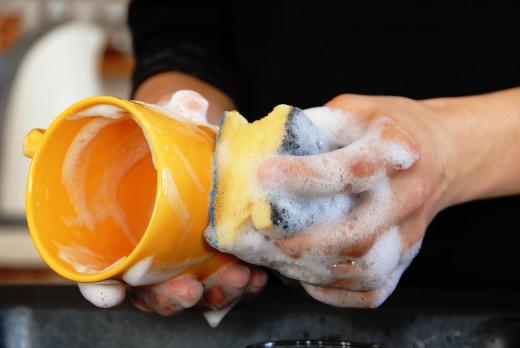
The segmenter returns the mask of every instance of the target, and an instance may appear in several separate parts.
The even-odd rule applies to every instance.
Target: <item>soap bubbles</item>
[[[231,253],[248,262],[273,268],[288,277],[302,281],[312,296],[325,302],[354,307],[377,306],[393,291],[400,277],[419,249],[420,243],[409,249],[403,245],[400,228],[392,223],[388,224],[399,209],[397,200],[391,186],[390,177],[393,172],[409,168],[416,162],[419,156],[406,132],[399,130],[390,118],[380,116],[371,122],[364,122],[341,110],[320,107],[302,111],[296,108],[287,124],[285,140],[279,155],[266,157],[259,165],[258,186],[263,190],[271,206],[274,229],[258,231],[252,223],[245,223],[235,241],[221,246],[213,238],[213,243],[223,251]],[[320,287],[326,287],[355,293],[347,299],[325,300]],[[358,293],[379,290],[378,300],[366,301]],[[210,231],[205,236],[212,237]]]

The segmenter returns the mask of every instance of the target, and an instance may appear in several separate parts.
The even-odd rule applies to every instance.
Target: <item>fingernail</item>
[[[263,271],[255,270],[253,275],[251,277],[251,281],[249,285],[249,291],[256,292],[257,292],[263,289],[267,283],[268,279],[268,277],[267,273]]]
[[[182,302],[183,307],[190,307],[200,300],[200,298],[203,291],[203,289],[201,285],[197,286],[190,286],[182,287],[180,291],[177,294],[178,299],[183,302],[183,304]]]
[[[145,312],[150,312],[152,311],[150,307],[147,304],[144,299],[144,293],[142,290],[138,289],[132,289],[131,294],[131,300],[135,307]]]
[[[205,300],[208,305],[212,307],[218,307],[223,305],[228,302],[228,298],[222,290],[218,287],[214,287],[207,290],[205,296]]]
[[[136,308],[137,307],[140,310],[146,312],[151,312],[151,309],[142,302],[138,300],[134,299],[133,298],[132,302]]]
[[[243,265],[236,264],[232,266],[224,272],[222,276],[221,275],[221,280],[222,284],[226,287],[231,287],[235,289],[241,289],[245,288],[248,284],[250,279],[250,272],[249,268]]]

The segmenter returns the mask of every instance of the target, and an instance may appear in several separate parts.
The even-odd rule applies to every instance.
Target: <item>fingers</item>
[[[327,107],[343,110],[363,120],[368,121],[376,115],[377,110],[377,106],[380,102],[382,98],[378,97],[362,95],[350,94],[343,94],[335,97],[324,105]]]
[[[366,254],[359,258],[347,259],[351,262],[352,266],[347,268],[343,267],[343,262],[339,262],[332,265],[331,269],[334,276],[338,280],[333,287],[346,289],[356,291],[367,291],[381,288],[385,283],[393,271],[399,264],[401,257],[401,238],[398,226],[394,226],[378,237],[375,243]]]
[[[366,127],[366,121],[361,119],[355,115],[339,109],[328,107],[315,107],[304,110],[305,115],[311,120],[314,125],[324,131],[332,137],[333,142],[339,146],[344,146],[349,144],[360,138]]]
[[[131,289],[134,304],[139,308],[146,311],[154,311],[162,315],[167,316],[180,313],[185,309],[194,306],[202,297],[204,290],[201,283],[194,277],[190,275],[183,275],[159,284],[141,287],[136,287]]]
[[[345,288],[328,288],[302,283],[302,285],[309,295],[321,302],[338,307],[361,308],[375,308],[382,304],[394,291],[402,275],[418,253],[421,247],[422,239],[420,239],[411,246],[407,245],[405,240],[401,243],[400,258],[399,262],[391,272],[380,287],[367,291],[358,291],[353,287],[349,287],[348,283]]]
[[[350,291],[348,290],[333,288],[326,288],[303,283],[302,284],[303,287],[310,296],[319,301],[337,307],[360,308],[376,308],[382,304],[394,291],[405,268],[401,267],[397,267],[391,274],[383,286],[375,290],[363,292]]]
[[[348,192],[357,193],[362,192],[374,187],[386,177],[391,175],[396,171],[410,168],[419,158],[418,148],[414,140],[406,131],[391,123],[386,122],[368,131],[363,137],[347,146],[331,152],[308,156],[279,156],[265,160],[259,167],[257,174],[259,180],[267,189],[279,189],[296,194],[313,195],[343,193]]]
[[[410,248],[403,246],[405,249],[401,251],[401,256],[399,262],[380,287],[369,291],[357,291],[347,288],[343,289],[335,288],[328,288],[302,283],[302,285],[309,295],[319,301],[337,307],[360,308],[377,308],[393,293],[402,275],[420,250],[421,242],[419,241]]]
[[[238,300],[244,293],[253,294],[259,292],[265,285],[267,281],[267,274],[259,268],[250,269],[239,262],[225,267],[201,283],[193,275],[183,275],[162,283],[148,286],[131,288],[132,300],[135,306],[141,310],[149,312],[153,311],[165,316],[175,315],[198,304],[205,309],[218,309],[223,308]]]
[[[246,289],[250,281],[251,273],[248,267],[240,263],[234,263],[223,268],[213,275],[204,281],[205,291],[202,300],[202,305],[214,309],[223,308],[242,296]]]
[[[391,225],[391,217],[394,199],[387,184],[382,184],[378,189],[367,193],[360,203],[344,218],[329,222],[312,225],[307,229],[296,234],[276,241],[277,246],[286,254],[296,258],[303,253],[323,252],[329,255],[356,257],[360,257],[368,252],[379,235]]]
[[[268,276],[266,272],[260,268],[258,267],[253,267],[250,269],[251,275],[250,280],[248,285],[245,291],[245,293],[252,295],[252,294],[256,294],[262,290],[266,285],[268,280]]]

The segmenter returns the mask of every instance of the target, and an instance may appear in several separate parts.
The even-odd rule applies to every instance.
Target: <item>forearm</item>
[[[446,164],[446,192],[443,204],[447,206],[478,199],[520,194],[520,87],[488,94],[467,97],[432,99],[424,102],[442,111],[444,115],[440,123],[446,135],[451,148]]]
[[[187,74],[173,71],[174,72],[167,72],[155,75],[143,82],[136,91],[135,95],[135,99],[150,103],[155,103],[163,100],[167,98],[177,90],[188,89],[196,91],[206,98],[209,102],[208,119],[212,124],[218,124],[223,112],[227,110],[231,110],[235,108],[234,104],[230,97],[215,87],[197,78]]]

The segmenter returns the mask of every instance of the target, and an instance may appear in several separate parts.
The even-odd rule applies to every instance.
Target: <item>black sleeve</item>
[[[132,95],[139,85],[152,75],[168,71],[180,71],[197,77],[220,89],[234,99],[235,95],[234,78],[234,58],[233,5],[231,1],[209,1],[195,0],[183,1],[133,0],[130,4],[128,16],[128,23],[132,34],[133,46],[136,63],[132,81]]]

